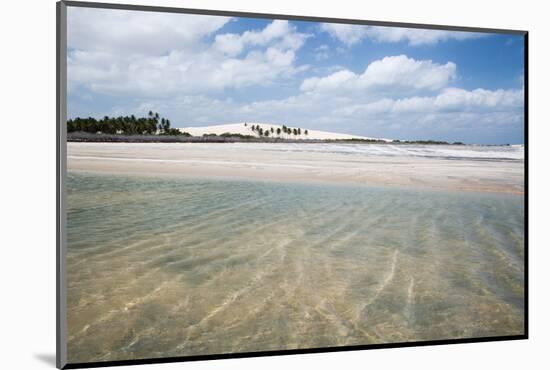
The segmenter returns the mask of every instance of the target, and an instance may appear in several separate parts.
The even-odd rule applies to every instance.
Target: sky
[[[404,140],[428,139],[485,144],[524,143],[524,54],[523,37],[519,35],[480,33],[279,20],[68,7],[68,118],[130,115],[145,116],[150,109],[171,120],[173,127],[204,126],[240,122],[265,122],[309,129]]]

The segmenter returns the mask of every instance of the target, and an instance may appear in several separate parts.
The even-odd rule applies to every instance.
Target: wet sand
[[[370,155],[360,152],[346,152],[315,150],[315,144],[305,144],[301,146],[271,144],[235,143],[231,144],[211,143],[160,144],[94,143],[68,143],[68,170],[81,172],[155,176],[159,175],[192,178],[268,181],[287,181],[399,187],[441,190],[524,194],[524,160],[506,160],[490,158],[458,158],[438,156],[427,157],[402,155]]]

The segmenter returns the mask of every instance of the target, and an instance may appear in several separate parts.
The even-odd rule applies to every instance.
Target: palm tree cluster
[[[114,134],[137,135],[185,135],[181,131],[175,128],[171,128],[170,120],[159,116],[159,114],[149,111],[148,116],[137,118],[133,115],[127,116],[112,117],[106,116],[99,120],[93,117],[83,118],[78,117],[67,121],[67,132],[80,132],[97,133]]]
[[[257,133],[260,137],[263,136],[267,137],[271,135],[272,136],[276,135],[279,136],[283,133],[289,135],[298,136],[302,134],[302,128],[291,128],[284,125],[275,129],[272,126],[268,129],[264,129],[259,125],[253,125],[249,127],[252,131]],[[307,129],[303,131],[304,135],[308,135],[309,133]],[[246,122],[244,125],[248,126]]]
[[[265,136],[268,137],[270,133],[270,130],[265,130],[259,125],[253,125],[249,128],[254,132],[256,132],[261,138],[261,136]],[[245,126],[247,125],[245,122]]]

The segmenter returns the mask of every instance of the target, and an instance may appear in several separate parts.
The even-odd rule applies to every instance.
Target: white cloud
[[[214,47],[228,55],[235,56],[239,54],[244,50],[246,46],[264,46],[270,44],[274,44],[278,49],[285,50],[298,50],[303,44],[309,35],[296,32],[295,27],[285,20],[275,20],[263,29],[258,31],[246,31],[242,34],[222,34],[216,35]]]
[[[351,46],[366,38],[370,39],[377,42],[386,42],[390,43],[405,42],[412,46],[427,45],[432,45],[441,42],[451,40],[463,40],[479,38],[485,36],[485,34],[472,32],[436,30],[425,29],[373,26],[325,23],[320,26],[321,30],[326,32],[336,39],[348,46]]]
[[[461,113],[471,112],[472,113],[489,113],[519,111],[523,108],[524,94],[523,90],[514,89],[506,90],[501,89],[495,90],[478,89],[472,90],[468,90],[457,88],[446,88],[438,94],[434,96],[416,96],[408,98],[398,99],[390,99],[386,98],[362,104],[351,105],[337,110],[336,114],[346,115],[401,114],[419,113],[423,114],[434,113],[448,113],[452,112]]]
[[[328,59],[329,55],[329,47],[325,43],[314,49],[314,56],[317,61]]]
[[[323,23],[320,25],[320,29],[328,33],[333,37],[337,39],[347,45],[350,46],[357,43],[367,36],[368,26],[354,25],[347,24],[327,23]]]
[[[165,54],[172,50],[178,50],[195,46],[202,38],[215,32],[231,20],[227,17],[176,14],[153,12],[131,11],[69,7],[67,20],[68,24],[68,47],[81,50],[108,52],[116,54],[159,55]]]
[[[309,78],[303,81],[300,88],[303,91],[328,91],[343,88],[347,85],[352,85],[356,86],[358,81],[360,77],[354,73],[348,70],[342,70],[335,72],[328,76],[320,78],[316,77]]]
[[[266,85],[277,79],[290,77],[304,69],[294,66],[295,54],[292,50],[284,51],[274,48],[269,48],[264,51],[251,51],[243,58],[221,58],[213,52],[205,52],[189,61],[187,52],[173,51],[167,56],[150,57],[136,60],[126,57],[121,57],[115,60],[109,55],[104,58],[104,54],[91,52],[76,52],[71,55],[68,72],[70,84],[81,85],[94,92],[121,95],[126,97],[139,96],[168,96],[176,94],[183,94],[220,91],[225,88],[236,88],[254,85]],[[90,63],[95,59],[97,63]]]
[[[247,31],[241,34],[229,34],[217,35],[213,43],[208,38],[228,22],[228,18],[209,16],[100,10],[96,9],[70,8],[69,17],[69,35],[68,80],[71,91],[80,86],[94,92],[120,95],[125,97],[140,96],[168,96],[219,91],[226,88],[237,88],[254,85],[267,85],[276,80],[289,78],[308,67],[295,65],[296,51],[302,46],[308,35],[297,32],[296,28],[286,21],[273,21],[261,30]]]
[[[377,89],[400,89],[402,93],[414,90],[436,90],[446,86],[456,75],[456,65],[450,61],[445,64],[435,63],[429,60],[415,60],[404,55],[386,57],[370,63],[362,74],[356,74],[348,70],[341,70],[325,77],[314,77],[306,79],[301,86],[301,91],[334,92],[348,90],[365,91]]]
[[[455,88],[447,88],[435,98],[434,105],[437,110],[455,111],[459,110],[464,111],[474,111],[478,109],[496,111],[507,110],[511,108],[523,108],[524,94],[523,89],[506,90],[502,89],[494,90],[488,90],[479,88],[471,91]]]
[[[367,34],[370,39],[380,42],[407,42],[410,46],[431,45],[450,40],[465,40],[479,38],[485,36],[485,34],[472,32],[435,30],[423,29],[417,29],[390,27],[369,27]]]

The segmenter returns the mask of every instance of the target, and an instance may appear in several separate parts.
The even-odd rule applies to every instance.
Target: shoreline
[[[307,138],[261,137],[256,137],[248,135],[224,133],[219,135],[209,134],[201,136],[169,135],[152,135],[147,134],[141,135],[107,134],[95,134],[84,132],[71,132],[67,134],[67,142],[80,143],[275,143],[279,144],[284,143],[315,144],[323,143],[328,144],[349,144],[404,145],[437,145],[445,146],[502,147],[521,146],[525,144],[513,144],[509,143],[495,144],[477,144],[457,142],[450,142],[434,140],[398,140],[363,138],[325,138],[321,139]]]
[[[525,196],[523,191],[510,191],[491,188],[467,187],[434,187],[417,184],[413,185],[399,185],[395,184],[389,185],[383,185],[372,183],[333,181],[329,180],[295,179],[258,178],[239,176],[216,176],[206,175],[200,176],[171,173],[167,172],[149,173],[142,172],[110,170],[78,169],[72,169],[67,174],[72,175],[99,176],[117,176],[130,178],[173,179],[179,179],[187,181],[211,181],[234,182],[248,182],[256,184],[281,184],[325,186],[348,188],[347,187],[359,188],[361,187],[373,189],[415,192],[436,192],[449,193],[490,194],[507,196]]]
[[[390,186],[399,188],[502,193],[524,195],[524,161],[514,160],[443,159],[435,157],[392,156],[326,152],[272,150],[261,144],[229,145],[225,146],[211,143],[189,144],[184,147],[172,144],[132,144],[68,143],[68,153],[67,170],[72,171],[100,173],[214,179],[233,179],[262,181],[347,184],[380,187]]]

